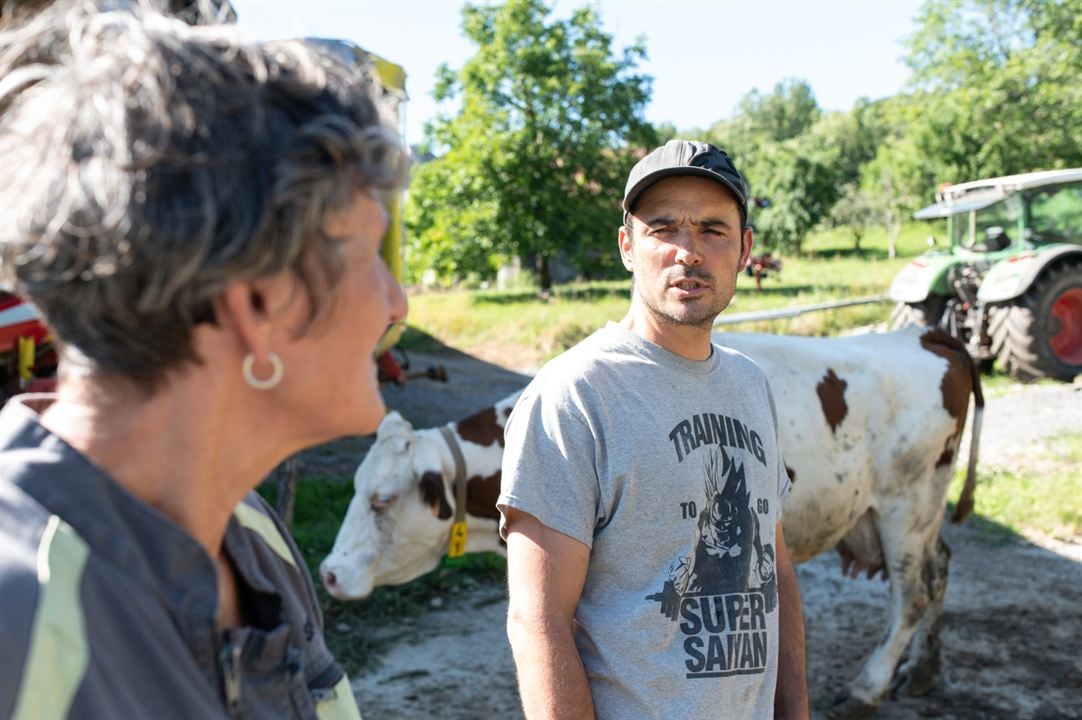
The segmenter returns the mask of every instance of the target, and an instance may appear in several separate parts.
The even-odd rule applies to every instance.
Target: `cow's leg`
[[[895,687],[898,691],[911,695],[922,695],[928,692],[940,667],[940,650],[939,633],[949,572],[950,550],[940,536],[936,542],[934,548],[925,560],[923,579],[930,602],[914,634],[908,656],[898,670],[895,677]]]
[[[878,701],[890,687],[894,673],[930,602],[925,583],[921,581],[927,553],[925,534],[912,532],[911,498],[892,498],[890,510],[883,512],[880,525],[881,543],[889,572],[890,584],[890,601],[887,634],[865,663],[857,676],[850,684],[847,692],[837,699],[830,713],[831,717],[866,717],[873,713]]]

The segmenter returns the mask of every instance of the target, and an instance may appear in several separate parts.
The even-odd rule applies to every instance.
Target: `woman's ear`
[[[212,304],[219,329],[231,335],[241,352],[254,354],[258,358],[264,357],[273,350],[271,346],[271,319],[268,310],[268,299],[265,294],[256,284],[247,282],[236,282],[229,285],[214,298]]]
[[[232,333],[243,351],[262,359],[269,352],[282,350],[273,346],[274,342],[281,343],[283,337],[291,337],[304,322],[306,304],[297,279],[290,270],[284,270],[275,275],[257,280],[231,283],[214,298],[212,305],[218,325],[223,331]]]

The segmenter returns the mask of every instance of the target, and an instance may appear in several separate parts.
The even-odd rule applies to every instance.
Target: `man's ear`
[[[626,225],[622,225],[618,231],[618,245],[623,265],[628,272],[634,272],[634,268],[631,251],[633,241],[631,235],[628,231]]]
[[[754,241],[754,232],[750,226],[745,226],[743,230],[741,241],[742,251],[741,256],[741,260],[737,269],[738,273],[743,270],[749,258]]]

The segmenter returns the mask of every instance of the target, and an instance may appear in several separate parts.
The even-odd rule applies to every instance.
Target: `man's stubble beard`
[[[643,304],[658,321],[666,325],[710,329],[718,315],[726,309],[731,302],[732,296],[724,300],[720,297],[716,297],[714,304],[702,311],[686,316],[677,316],[654,303],[652,298],[640,292],[635,275],[632,273],[632,296],[637,296]]]

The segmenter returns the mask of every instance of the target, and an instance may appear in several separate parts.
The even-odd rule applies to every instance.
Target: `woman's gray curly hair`
[[[149,391],[181,363],[198,360],[191,341],[194,324],[214,321],[211,301],[226,285],[292,270],[310,301],[307,329],[325,309],[340,275],[339,242],[321,230],[327,212],[346,206],[356,189],[394,190],[402,186],[407,161],[396,134],[380,124],[370,77],[315,46],[298,41],[261,44],[243,44],[232,27],[192,27],[156,11],[146,2],[107,0],[101,2],[58,2],[15,27],[4,28],[0,45],[0,282],[32,300],[59,340],[64,359],[84,365],[93,373],[126,377]]]

